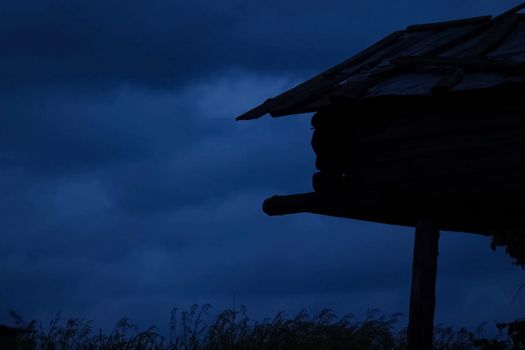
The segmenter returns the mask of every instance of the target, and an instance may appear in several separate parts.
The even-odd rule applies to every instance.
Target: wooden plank
[[[340,114],[341,119],[366,121],[372,119],[381,114],[389,114],[392,119],[402,115],[413,114],[417,112],[421,115],[430,113],[434,114],[439,113],[445,118],[460,113],[476,113],[495,112],[502,114],[509,112],[525,113],[522,101],[523,93],[525,89],[525,81],[517,80],[509,80],[508,82],[489,89],[463,90],[451,90],[448,94],[436,95],[384,95],[362,98],[356,98],[353,94],[347,95],[340,90],[330,96],[331,105],[320,110],[324,111],[330,110]]]
[[[449,72],[442,77],[432,88],[431,92],[435,95],[447,93],[451,89],[462,81],[465,75],[465,69],[460,67],[456,67],[449,70]]]
[[[268,99],[260,105],[244,113],[236,118],[237,121],[242,120],[249,120],[256,119],[268,113],[271,108],[272,104],[274,103],[272,99]]]
[[[466,58],[464,59],[473,59],[478,57],[495,48],[512,30],[518,22],[518,18],[512,14],[507,14],[503,16],[499,16],[492,20],[492,24],[485,35],[481,37],[478,44],[464,54]],[[433,87],[432,91],[438,94],[446,92],[461,82],[464,75],[464,71],[467,67],[456,67],[447,74]]]
[[[477,57],[483,54],[492,49],[502,41],[512,30],[518,21],[517,17],[513,15],[509,15],[502,17],[498,17],[493,20],[493,24],[488,32],[480,39],[479,44],[466,54],[467,57]]]
[[[425,217],[419,219],[417,223],[415,236],[412,271],[412,282],[410,302],[409,321],[407,336],[407,350],[432,350],[433,340],[435,297],[439,234],[439,227],[433,218]]]
[[[478,35],[491,26],[492,21],[487,21],[476,25],[471,29],[465,32],[460,32],[449,40],[443,43],[440,43],[431,47],[424,51],[419,53],[419,56],[436,56],[442,53],[447,50],[473,38]]]
[[[510,60],[492,60],[473,57],[469,58],[453,57],[430,57],[408,56],[401,57],[398,57],[392,60],[393,64],[407,67],[422,66],[453,67],[463,68],[475,71],[509,71],[511,72],[525,69],[524,65]]]
[[[471,25],[476,24],[490,20],[493,16],[481,16],[475,17],[448,21],[429,23],[423,24],[419,24],[408,26],[406,30],[409,31],[434,30],[438,30],[443,29],[450,27],[457,26]]]
[[[435,31],[428,35],[426,40],[419,43],[410,48],[404,56],[419,56],[424,55],[429,50],[433,48],[444,44],[452,40],[469,32],[474,28],[480,25],[479,25],[474,25],[459,27],[450,27]]]

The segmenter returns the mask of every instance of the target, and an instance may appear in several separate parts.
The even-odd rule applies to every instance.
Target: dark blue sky
[[[281,310],[332,308],[339,313],[364,314],[368,308],[378,308],[388,313],[408,311],[413,229],[310,215],[269,218],[261,212],[261,202],[270,195],[310,191],[314,164],[308,116],[279,119],[265,118],[255,122],[234,122],[235,116],[361,50],[392,31],[411,24],[498,13],[519,3],[505,0],[301,1],[174,1],[31,1],[3,2],[0,6],[0,197],[0,323],[8,322],[7,311],[11,307],[26,317],[46,321],[59,311],[65,315],[95,319],[99,325],[111,324],[125,314],[144,325],[166,324],[171,307],[210,302],[218,309],[231,306],[234,294],[237,304],[245,304],[254,317],[270,316]],[[436,321],[450,324],[475,326],[482,321],[505,320],[524,316],[524,297],[513,300],[519,285],[525,282],[522,270],[513,266],[503,251],[491,252],[489,238],[444,232],[440,244]]]

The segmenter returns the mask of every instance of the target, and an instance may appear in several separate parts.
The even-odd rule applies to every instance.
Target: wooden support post
[[[439,226],[431,219],[423,218],[418,220],[415,237],[412,272],[412,282],[410,304],[408,333],[407,336],[408,350],[432,350],[434,320],[435,296],[439,233]]]

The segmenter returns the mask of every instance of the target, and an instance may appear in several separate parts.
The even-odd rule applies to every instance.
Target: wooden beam
[[[407,338],[407,350],[431,350],[432,346],[434,322],[435,298],[439,233],[439,228],[433,219],[427,218],[420,218],[417,223],[414,247],[412,274],[412,282],[410,302],[409,322]]]
[[[415,227],[420,216],[420,206],[414,205],[403,205],[399,200],[399,195],[392,198],[381,197],[381,193],[324,193],[312,192],[300,194],[280,196],[274,196],[265,200],[263,206],[263,211],[270,216],[276,216],[303,213],[310,213],[372,222],[411,227]],[[474,208],[470,211],[464,210],[463,205],[447,202],[447,208],[435,209],[440,218],[440,226],[442,230],[478,234],[486,236],[491,234],[494,228],[502,227],[500,223],[516,219],[502,217],[503,209],[501,213],[494,214],[495,209],[491,208],[485,210]],[[409,202],[418,203],[418,198],[410,198]],[[516,226],[522,227],[520,221]]]

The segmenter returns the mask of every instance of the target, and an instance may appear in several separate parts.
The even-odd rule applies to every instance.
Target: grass
[[[279,313],[273,318],[258,322],[249,318],[245,306],[237,310],[227,309],[212,317],[209,316],[210,304],[200,306],[194,305],[185,311],[172,310],[168,336],[161,335],[156,327],[140,329],[125,317],[118,321],[113,331],[107,334],[93,330],[92,322],[79,319],[63,319],[58,316],[53,319],[46,328],[34,321],[26,325],[16,313],[12,313],[16,324],[23,327],[26,331],[18,336],[12,345],[17,349],[68,350],[117,350],[137,349],[152,350],[305,350],[337,350],[341,349],[364,350],[398,350],[406,348],[406,329],[398,330],[399,314],[385,315],[377,311],[370,311],[367,316],[360,320],[350,314],[340,317],[330,310],[324,310],[312,316],[304,310],[292,317],[287,317],[285,313]],[[484,338],[482,326],[473,331],[442,326],[435,327],[435,350],[465,350],[469,349],[488,350],[510,350],[525,349],[525,321],[519,320],[509,324],[497,323],[498,335],[492,338]]]

